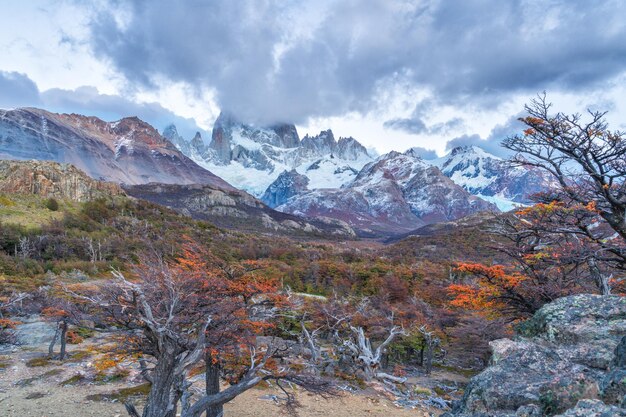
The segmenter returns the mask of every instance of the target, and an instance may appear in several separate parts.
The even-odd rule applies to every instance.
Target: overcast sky
[[[520,129],[516,122],[525,102],[545,90],[558,111],[581,112],[589,108],[609,111],[608,119],[614,129],[626,128],[626,2],[621,0],[534,0],[359,0],[271,1],[267,0],[181,1],[152,0],[100,1],[1,0],[0,5],[0,108],[39,106],[53,111],[92,114],[111,120],[134,114],[161,128],[173,121],[188,139],[197,128],[207,136],[220,109],[225,109],[252,123],[293,122],[302,135],[331,127],[337,136],[352,136],[382,153],[417,146],[442,154],[453,145],[477,143],[498,154],[498,141]]]

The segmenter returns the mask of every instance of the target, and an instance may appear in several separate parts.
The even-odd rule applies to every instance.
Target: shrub
[[[46,202],[45,204],[47,208],[51,211],[58,211],[59,207],[59,204],[57,200],[53,198],[49,198]]]

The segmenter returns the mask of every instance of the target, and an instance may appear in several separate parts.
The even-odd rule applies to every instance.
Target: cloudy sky
[[[296,123],[302,135],[331,127],[338,136],[352,136],[381,152],[418,146],[441,155],[453,145],[477,143],[498,154],[498,141],[519,129],[516,120],[528,100],[545,90],[558,111],[581,112],[588,108],[609,111],[608,119],[613,129],[626,129],[626,2],[619,0],[317,0],[313,1],[255,0],[174,1],[160,0],[97,1],[1,0],[0,5],[0,108],[39,106],[53,111],[92,114],[111,120],[135,114],[161,129],[171,121],[189,138],[197,128],[208,133],[221,108],[226,109],[251,123],[262,124],[280,121]]]

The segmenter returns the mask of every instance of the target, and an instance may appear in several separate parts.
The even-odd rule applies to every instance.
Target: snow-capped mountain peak
[[[433,165],[438,167],[448,177],[471,193],[495,204],[503,211],[508,211],[519,205],[529,204],[531,195],[554,186],[554,182],[547,174],[533,167],[513,166],[505,160],[489,153],[476,146],[464,146],[452,149],[446,156],[430,161]]]
[[[296,127],[291,124],[275,124],[267,127],[243,123],[227,112],[222,112],[214,124],[211,141],[208,146],[195,139],[190,142],[179,143],[175,127],[168,126],[164,132],[177,147],[200,165],[214,172],[221,177],[256,196],[262,196],[271,184],[285,171],[289,172],[293,170],[308,178],[309,189],[330,188],[338,188],[352,181],[363,166],[372,160],[366,149],[354,138],[340,138],[336,140],[331,130],[325,130],[314,136],[307,135],[300,140]]]

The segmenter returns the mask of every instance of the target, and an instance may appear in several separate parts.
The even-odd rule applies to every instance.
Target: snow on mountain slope
[[[340,189],[321,189],[294,195],[276,209],[281,211],[308,216],[325,216],[342,220],[366,233],[376,234],[393,233],[411,230],[426,224],[441,221],[451,220],[481,211],[494,211],[497,207],[472,195],[441,173],[441,171],[410,152],[405,153],[391,152],[365,165],[353,182]]]
[[[440,168],[445,175],[471,193],[495,204],[503,211],[511,210],[516,206],[528,204],[532,195],[553,187],[555,184],[552,178],[538,168],[523,166],[512,166],[508,162],[488,153],[476,146],[456,147],[448,155],[428,162]]]
[[[200,165],[240,188],[245,190],[256,196],[261,196],[282,172],[294,170],[309,179],[309,189],[330,188],[338,188],[352,181],[363,166],[372,160],[367,151],[359,142],[352,138],[340,138],[337,142],[331,130],[324,131],[316,136],[305,136],[301,141],[294,125],[278,124],[267,127],[258,127],[242,123],[233,116],[223,112],[215,122],[210,143],[208,145],[197,135],[192,142],[180,141],[174,127],[168,126],[163,133],[184,153]]]

